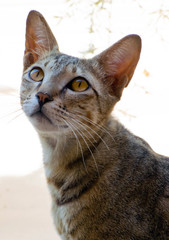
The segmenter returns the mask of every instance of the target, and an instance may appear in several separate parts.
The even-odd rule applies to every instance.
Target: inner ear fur
[[[26,36],[25,47],[24,66],[25,68],[37,61],[37,60],[43,56],[46,51],[51,51],[55,46],[56,50],[59,50],[58,45],[56,40],[51,30],[43,16],[38,12],[36,11],[31,11],[28,16],[27,18],[26,25]]]
[[[104,79],[105,83],[108,87],[109,93],[116,96],[119,100],[121,96],[124,88],[127,87],[133,75],[140,56],[141,48],[141,38],[137,35],[128,35],[103,52],[97,56],[96,57],[96,58],[104,72]]]

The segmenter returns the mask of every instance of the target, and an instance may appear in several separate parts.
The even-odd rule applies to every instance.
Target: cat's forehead
[[[62,79],[66,77],[66,78],[71,79],[78,76],[86,78],[91,80],[91,83],[94,82],[94,76],[96,76],[96,72],[93,67],[91,61],[86,59],[82,59],[64,54],[59,53],[57,54],[48,56],[47,58],[42,59],[40,64],[42,64],[46,72],[47,71],[50,76],[59,79],[61,78]]]
[[[78,68],[82,69],[83,68],[83,64],[82,64],[80,59],[76,57],[68,56],[70,55],[60,54],[56,54],[58,55],[53,55],[49,57],[48,58],[43,60],[43,65],[53,71],[54,74],[58,74],[67,71],[71,71],[76,72]]]
[[[61,54],[54,57],[54,59],[55,62],[53,63],[55,63],[54,66],[55,67],[57,68],[61,66],[67,66],[71,64],[74,65],[78,65],[80,61],[77,57],[75,57],[63,54]]]

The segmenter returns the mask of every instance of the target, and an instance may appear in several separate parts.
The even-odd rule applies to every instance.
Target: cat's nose
[[[41,92],[38,92],[36,95],[36,96],[38,99],[38,101],[41,108],[45,103],[46,103],[53,100],[51,96],[49,94]]]

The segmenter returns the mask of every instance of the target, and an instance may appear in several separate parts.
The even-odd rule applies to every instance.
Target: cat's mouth
[[[31,121],[35,127],[37,129],[41,131],[61,131],[59,130],[64,129],[68,128],[68,126],[64,124],[58,123],[53,123],[49,117],[41,111],[39,111],[34,113],[33,113],[30,118]]]
[[[38,112],[33,115],[37,115],[35,116],[41,119],[43,119],[51,124],[53,124],[51,120],[41,111]]]

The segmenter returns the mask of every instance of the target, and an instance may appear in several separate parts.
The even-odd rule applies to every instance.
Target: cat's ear
[[[104,76],[105,83],[108,87],[109,92],[113,95],[114,95],[118,98],[120,98],[122,94],[123,89],[128,85],[133,75],[140,56],[141,46],[141,38],[137,35],[128,35],[103,52],[97,56],[96,57],[97,60],[101,66],[101,69],[103,69],[105,77]]]
[[[43,56],[46,51],[50,51],[54,49],[58,50],[58,45],[54,36],[51,30],[43,16],[38,12],[36,11],[31,11],[28,16],[27,18],[26,27],[26,37],[25,46],[24,67],[26,68],[35,62],[40,58]]]

